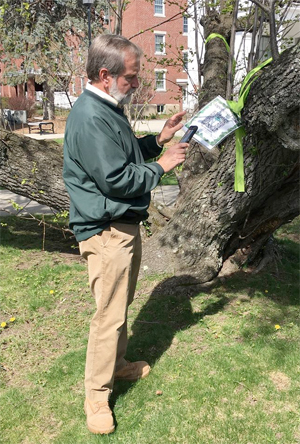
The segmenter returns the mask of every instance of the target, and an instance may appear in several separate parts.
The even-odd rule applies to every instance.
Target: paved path
[[[53,214],[53,212],[48,206],[42,205],[38,203],[33,200],[27,198],[16,194],[6,190],[0,190],[0,216],[14,215],[18,214],[21,210],[16,210],[13,205],[12,202],[17,204],[23,207],[22,214],[28,213],[35,214]],[[175,203],[178,192],[178,187],[175,185],[169,185],[167,186],[158,186],[152,193],[152,198],[156,201],[164,205],[172,206]]]
[[[59,134],[53,133],[55,134],[41,134],[43,135],[37,134],[28,134],[24,133],[23,135],[27,137],[32,138],[38,140],[45,140],[58,139],[62,139],[64,138],[64,134],[62,133],[57,133]]]
[[[148,132],[159,133],[162,129],[166,121],[167,120],[158,120],[152,119],[154,120],[143,120],[137,121],[134,127],[134,131],[139,132]],[[60,139],[64,137],[63,133],[58,134],[48,133],[42,135],[35,133],[28,134],[24,127],[24,131],[23,135],[27,137],[33,138],[39,140]],[[176,136],[181,136],[185,133],[181,130],[176,133]]]
[[[53,214],[53,211],[49,208],[25,197],[16,194],[6,190],[0,190],[0,216],[15,215],[20,213],[20,210],[16,210],[13,205],[12,202],[17,204],[24,208],[22,211],[22,214],[28,213],[35,214]]]

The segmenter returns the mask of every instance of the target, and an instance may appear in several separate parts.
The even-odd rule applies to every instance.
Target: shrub
[[[9,108],[9,106],[8,102],[9,98],[7,97],[1,97],[0,99],[1,105],[1,109],[5,109]]]
[[[8,108],[12,110],[25,110],[27,113],[27,117],[31,118],[34,112],[35,102],[36,101],[32,100],[31,100],[24,96],[17,96],[13,97],[9,97],[8,100]]]

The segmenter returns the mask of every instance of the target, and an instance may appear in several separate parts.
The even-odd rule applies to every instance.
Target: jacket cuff
[[[158,136],[155,136],[156,143],[159,148],[163,149],[164,145],[160,145],[158,142]]]
[[[159,163],[155,162],[152,162],[151,164],[155,169],[161,178],[165,173],[164,170]]]

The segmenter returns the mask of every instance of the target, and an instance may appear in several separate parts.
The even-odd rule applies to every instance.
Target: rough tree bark
[[[272,63],[253,84],[243,112],[243,120],[247,136],[243,139],[246,193],[238,193],[234,191],[235,145],[234,137],[225,143],[215,162],[201,175],[187,176],[187,182],[181,190],[176,211],[168,225],[153,239],[146,246],[145,263],[150,271],[155,271],[159,263],[162,270],[195,272],[201,282],[205,282],[216,278],[227,258],[240,265],[254,258],[276,229],[299,214],[299,165],[300,137],[299,118],[300,76],[300,47],[299,45],[283,53],[277,62]],[[155,251],[160,251],[161,261],[154,260]],[[194,156],[194,147],[189,155]]]
[[[41,141],[33,139],[0,129],[0,185],[11,191],[34,200],[58,211],[68,210],[69,204],[69,199],[63,183],[62,174],[63,154],[62,147],[53,141]]]
[[[278,60],[267,67],[253,84],[243,112],[243,119],[247,135],[244,140],[244,156],[246,193],[234,193],[235,143],[234,137],[226,142],[222,150],[215,150],[213,156],[202,163],[203,169],[197,169],[191,161],[196,158],[197,143],[190,148],[190,174],[183,174],[182,185],[175,213],[170,222],[155,236],[144,244],[144,263],[149,271],[194,272],[200,281],[205,282],[217,276],[225,262],[231,261],[240,264],[254,257],[276,229],[299,214],[299,146],[300,46],[298,45],[282,54]],[[62,168],[62,149],[55,143],[37,141],[2,130],[0,134],[0,185],[8,189],[59,210],[68,209],[68,199],[61,176]]]
[[[202,74],[203,76],[203,86],[199,95],[199,103],[198,108],[200,109],[210,101],[220,94],[225,99],[226,95],[227,75],[229,56],[225,43],[219,38],[213,38],[206,44]],[[214,149],[209,151],[198,144],[192,142],[190,146],[192,154],[186,161],[183,173],[177,177],[182,193],[184,193],[186,186],[188,190],[190,180],[193,180],[193,176],[197,176],[207,170],[216,160],[219,154],[219,149]],[[220,14],[206,6],[207,14],[201,17],[201,24],[204,30],[204,37],[205,41],[212,33],[222,35],[229,43],[232,20],[231,14],[226,13]]]

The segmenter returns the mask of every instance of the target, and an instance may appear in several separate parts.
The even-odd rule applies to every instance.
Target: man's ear
[[[99,71],[99,80],[105,85],[103,86],[108,86],[109,82],[110,75],[108,70],[105,68],[101,68]]]

